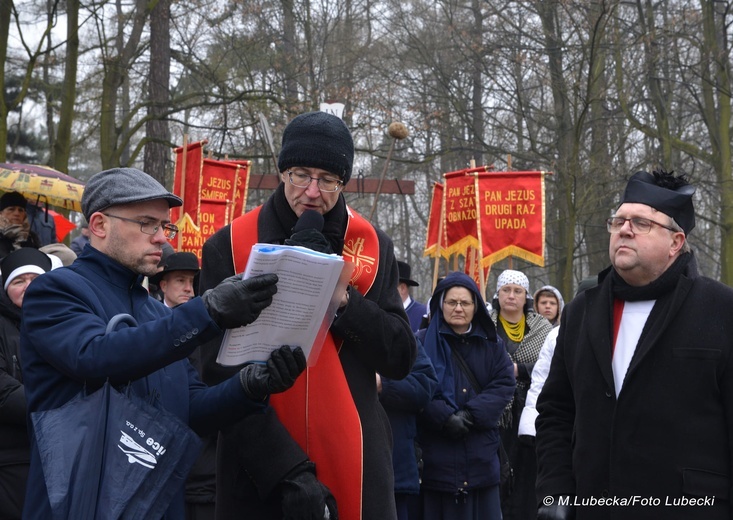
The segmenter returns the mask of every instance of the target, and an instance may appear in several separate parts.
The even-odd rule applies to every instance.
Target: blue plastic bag
[[[34,429],[54,519],[96,520],[105,519],[139,519],[162,518],[175,494],[179,491],[200,451],[202,443],[197,435],[176,416],[149,403],[128,390],[128,395],[121,394],[108,383],[90,395],[81,394],[59,408],[30,414]]]

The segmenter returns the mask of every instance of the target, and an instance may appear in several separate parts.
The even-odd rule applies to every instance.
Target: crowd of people
[[[48,431],[39,419],[51,411],[68,418],[79,403],[110,386],[143,400],[204,442],[192,453],[169,452],[136,429],[130,417],[120,443],[100,448],[106,465],[116,455],[162,474],[162,460],[173,460],[178,470],[159,478],[170,484],[156,499],[155,517],[186,520],[263,519],[463,520],[729,518],[733,404],[728,322],[719,316],[733,300],[732,290],[699,274],[686,238],[695,225],[692,187],[684,177],[660,171],[632,175],[614,215],[608,219],[610,268],[582,281],[568,306],[555,286],[542,285],[533,292],[527,274],[510,268],[498,274],[492,301],[486,302],[474,279],[459,271],[441,277],[425,305],[410,294],[418,284],[408,263],[396,259],[391,238],[347,205],[342,192],[353,170],[354,143],[344,121],[322,111],[297,115],[286,127],[278,160],[281,182],[266,202],[223,227],[204,243],[201,264],[195,254],[173,251],[168,243],[178,232],[168,212],[183,201],[141,170],[119,167],[96,174],[87,182],[81,205],[86,222],[72,249],[46,246],[30,227],[21,193],[0,196],[0,453],[0,518],[73,518],[74,501],[88,499],[63,472],[49,470]],[[335,296],[337,305],[316,364],[309,363],[300,346],[282,345],[265,362],[224,368],[216,359],[225,331],[251,325],[278,293],[278,275],[241,276],[254,243],[298,245],[354,261],[371,258],[369,269],[354,269],[346,286]],[[94,500],[117,504],[127,518],[149,518],[138,492],[122,500],[113,485]],[[73,460],[69,472],[85,469]],[[358,258],[350,245],[362,245]]]

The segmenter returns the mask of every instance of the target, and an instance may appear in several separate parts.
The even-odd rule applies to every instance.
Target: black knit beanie
[[[282,143],[278,161],[278,168],[282,172],[292,167],[310,167],[322,169],[339,176],[345,185],[350,179],[353,165],[354,147],[352,136],[346,124],[338,117],[324,112],[317,111],[298,115],[288,124],[283,134]]]
[[[23,195],[18,192],[8,192],[4,194],[0,198],[0,211],[1,211],[9,207],[19,207],[26,208],[27,202]]]

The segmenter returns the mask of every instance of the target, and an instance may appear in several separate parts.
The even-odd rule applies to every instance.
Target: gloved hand
[[[333,252],[331,245],[322,233],[315,229],[303,229],[292,234],[292,236],[284,241],[285,245],[294,246],[301,246],[320,252],[328,254],[332,254]]]
[[[273,295],[277,293],[277,286],[278,278],[276,274],[263,274],[243,281],[240,274],[227,278],[215,287],[206,291],[201,297],[211,318],[221,329],[229,329],[247,325],[255,321],[263,309],[271,304]]]
[[[458,411],[455,414],[462,418],[462,419],[469,429],[474,426],[474,421],[471,413],[466,409],[462,409]]]
[[[469,411],[465,410],[460,410],[449,416],[444,424],[443,429],[446,435],[451,438],[456,440],[461,439],[468,433],[473,424],[473,418]]]
[[[284,520],[323,520],[327,518],[331,520],[338,520],[338,513],[335,499],[327,487],[317,480],[314,473],[313,463],[307,462],[297,467],[280,485],[281,495],[281,504]]]
[[[552,504],[547,505],[543,504],[539,506],[538,511],[537,520],[574,520],[575,516],[575,507],[571,505],[563,505],[559,504],[559,496],[555,496]],[[571,502],[573,501],[573,497],[571,497]]]
[[[290,348],[292,347],[285,345],[273,352],[265,365],[258,363],[249,364],[240,370],[240,381],[245,392],[250,399],[257,401],[263,400],[269,394],[284,392],[292,386],[297,378],[306,367],[306,359],[301,347]]]

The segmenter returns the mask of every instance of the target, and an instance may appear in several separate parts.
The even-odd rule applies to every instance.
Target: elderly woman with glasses
[[[424,520],[454,520],[501,519],[501,510],[499,492],[499,434],[497,425],[504,409],[514,393],[515,382],[512,364],[497,333],[475,282],[466,274],[453,272],[438,283],[430,301],[431,320],[427,329],[418,333],[438,375],[438,387],[433,398],[420,415],[418,433],[424,464],[421,489]]]
[[[502,509],[505,518],[525,520],[536,518],[536,499],[534,495],[534,483],[536,476],[536,462],[533,447],[518,443],[518,426],[530,384],[532,370],[547,335],[552,330],[552,326],[546,318],[534,312],[529,295],[529,280],[524,273],[514,270],[505,270],[498,277],[491,316],[513,362],[513,368],[517,383],[513,401],[506,409],[501,421],[501,433],[502,443],[514,472],[514,483],[510,495],[505,487],[502,503]]]

